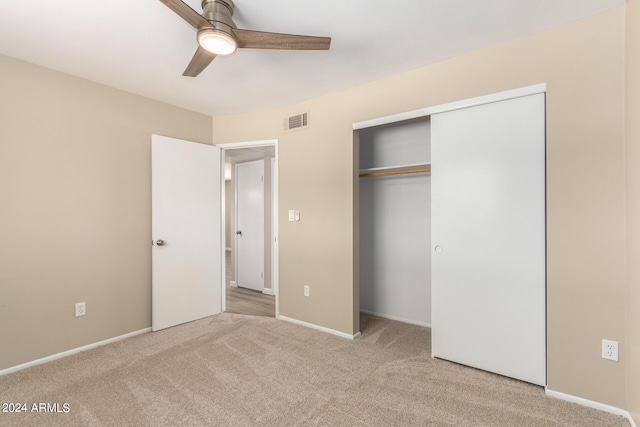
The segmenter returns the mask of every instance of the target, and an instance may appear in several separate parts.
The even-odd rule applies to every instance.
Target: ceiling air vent
[[[285,119],[284,124],[284,131],[290,131],[297,130],[307,128],[309,125],[308,117],[308,113],[307,112],[291,116]]]

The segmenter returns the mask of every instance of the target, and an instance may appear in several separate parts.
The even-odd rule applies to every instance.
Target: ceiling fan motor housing
[[[183,76],[194,77],[198,75],[218,56],[228,56],[234,54],[238,48],[255,49],[301,50],[330,50],[331,37],[323,37],[264,32],[244,29],[238,29],[232,19],[234,8],[233,0],[201,0],[202,14],[198,13],[182,0],[159,0],[197,31],[197,37],[198,47],[191,61],[185,70]]]
[[[234,10],[234,6],[232,0],[202,0],[203,16],[206,20],[210,22],[214,28],[214,31],[226,33],[231,37],[235,39],[235,37],[232,30],[237,28],[232,19],[232,17]]]

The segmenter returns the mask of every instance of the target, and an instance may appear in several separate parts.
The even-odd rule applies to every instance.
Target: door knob
[[[157,246],[165,246],[166,244],[167,243],[163,240],[157,240],[156,243]]]
[[[443,248],[441,246],[437,245],[436,244],[435,249],[434,247],[436,253],[441,253],[443,252]]]
[[[236,230],[236,234],[242,237],[242,231],[238,230],[237,232]]]

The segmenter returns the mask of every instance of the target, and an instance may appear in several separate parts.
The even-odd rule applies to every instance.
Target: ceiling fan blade
[[[191,77],[195,77],[199,75],[211,62],[216,56],[216,55],[199,46],[193,57],[191,61],[185,70],[183,76]]]
[[[212,24],[208,21],[201,15],[190,7],[187,4],[180,0],[159,0],[163,3],[168,7],[175,13],[183,19],[189,24],[197,30],[208,27],[212,27]]]
[[[248,30],[232,29],[237,39],[239,48],[268,49],[291,50],[329,50],[331,41],[331,37],[321,37],[263,32]]]

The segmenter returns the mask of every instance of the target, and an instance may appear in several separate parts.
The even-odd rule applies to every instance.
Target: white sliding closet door
[[[436,114],[431,117],[432,139],[432,352],[434,356],[540,385],[546,385],[545,282],[545,98],[543,93]]]

